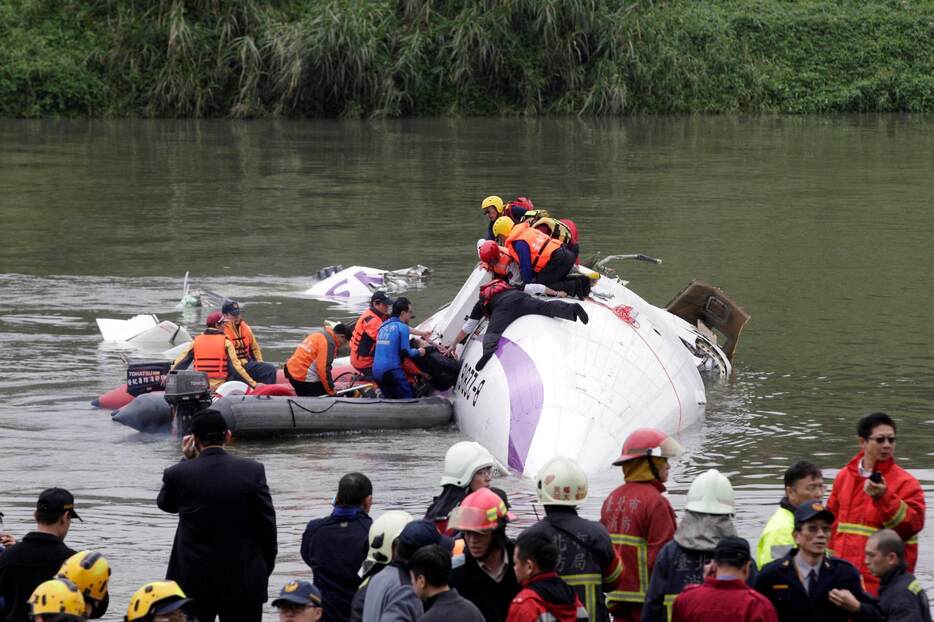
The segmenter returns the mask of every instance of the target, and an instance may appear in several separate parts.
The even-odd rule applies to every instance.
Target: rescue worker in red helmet
[[[523,284],[518,264],[511,258],[507,252],[494,241],[490,240],[482,240],[477,242],[478,256],[484,268],[493,274],[495,278],[504,279],[515,288],[532,295],[541,294],[563,298],[569,296],[568,291],[553,289],[542,284],[532,283]]]
[[[448,528],[462,531],[466,545],[463,564],[453,570],[450,585],[462,596],[476,605],[488,622],[505,622],[511,602],[521,588],[515,574],[513,560],[514,542],[505,535],[506,524],[516,519],[510,511],[504,493],[501,495],[489,488],[481,488],[466,497],[460,505],[451,512],[448,523]]]
[[[299,345],[284,366],[285,375],[299,396],[308,396],[315,397],[327,394],[333,396],[335,392],[331,369],[337,351],[351,339],[351,328],[341,322],[332,327],[325,326],[322,330],[311,332]]]
[[[622,467],[626,483],[612,491],[603,504],[600,522],[607,528],[624,568],[618,588],[607,596],[608,606],[615,622],[638,622],[641,618],[641,612],[656,558],[661,549],[675,535],[676,517],[670,502],[663,495],[669,471],[668,460],[681,455],[683,449],[673,438],[656,429],[642,428],[631,433],[624,442],[621,456],[612,464]]]
[[[441,533],[448,532],[447,522],[451,512],[471,493],[490,485],[493,475],[499,464],[495,457],[483,446],[473,441],[461,441],[451,446],[446,452],[441,480],[442,492],[432,499],[432,503],[426,511],[425,518],[433,520]]]
[[[495,240],[495,236],[493,232],[493,223],[500,217],[507,217],[517,224],[525,214],[527,210],[534,209],[531,200],[525,197],[520,197],[514,202],[505,203],[501,197],[492,195],[485,198],[481,204],[481,209],[489,220],[488,230],[486,235],[486,239],[491,240]]]
[[[233,380],[244,382],[252,388],[256,387],[258,383],[246,370],[239,358],[232,342],[226,336],[223,328],[224,320],[222,313],[214,310],[208,315],[204,332],[194,338],[189,347],[176,358],[171,369],[187,369],[191,367],[196,370],[207,373],[211,388],[215,389],[226,381]]]

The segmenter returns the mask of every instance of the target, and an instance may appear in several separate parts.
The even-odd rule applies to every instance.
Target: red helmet
[[[500,251],[499,247],[495,241],[487,240],[478,246],[478,256],[481,261],[492,264],[496,262],[499,257]]]
[[[483,488],[465,497],[461,504],[451,512],[448,522],[448,528],[462,531],[479,532],[489,532],[516,519],[515,515],[509,512],[503,499],[489,488]]]
[[[660,430],[649,428],[640,428],[631,433],[624,442],[621,455],[613,464],[618,466],[627,461],[650,456],[668,458],[674,458],[680,456],[683,452],[683,447],[674,439]]]
[[[510,203],[526,210],[535,210],[534,205],[532,201],[528,197],[518,196],[515,201]]]

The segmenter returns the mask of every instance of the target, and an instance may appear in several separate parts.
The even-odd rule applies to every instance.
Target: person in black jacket
[[[419,618],[419,622],[484,622],[483,616],[475,605],[458,594],[457,590],[449,587],[452,564],[450,552],[440,545],[430,545],[418,549],[409,561],[409,570],[414,592],[424,602],[426,613]]]
[[[192,419],[191,434],[183,439],[182,449],[186,459],[164,471],[162,488],[157,499],[158,507],[164,511],[180,515],[166,577],[177,582],[188,596],[196,600],[198,621],[211,622],[219,615],[221,621],[260,621],[263,603],[267,600],[268,578],[274,567],[277,550],[275,513],[262,463],[227,455],[223,447],[231,438],[226,422],[219,411],[206,409]]]
[[[27,534],[20,542],[6,548],[0,555],[0,597],[5,603],[4,613],[6,622],[27,622],[29,618],[27,602],[34,589],[44,582],[53,578],[65,560],[75,553],[63,543],[74,517],[81,521],[75,509],[74,497],[67,490],[60,488],[49,488],[40,493],[34,515],[37,525],[36,530]]]
[[[327,517],[309,521],[302,538],[301,556],[313,571],[313,583],[321,591],[323,602],[323,621],[328,622],[349,620],[353,596],[360,582],[358,571],[366,558],[369,546],[368,533],[373,521],[368,514],[372,504],[372,484],[366,476],[360,473],[350,473],[343,476],[339,482],[337,495],[332,513]]]
[[[884,617],[888,622],[931,622],[930,606],[928,598],[917,579],[907,569],[905,558],[905,543],[897,532],[889,528],[878,531],[867,539],[865,554],[866,565],[873,574],[880,578],[879,606]],[[854,613],[860,610],[861,602],[847,590],[832,590],[829,597],[832,602]]]

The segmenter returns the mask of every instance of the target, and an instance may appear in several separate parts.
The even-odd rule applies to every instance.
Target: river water
[[[682,433],[688,452],[674,467],[670,498],[679,511],[692,477],[711,466],[726,472],[737,490],[737,528],[752,544],[781,494],[781,473],[796,459],[812,458],[831,475],[855,454],[855,422],[865,411],[886,410],[900,423],[898,457],[930,491],[934,483],[934,363],[929,353],[934,284],[931,274],[934,189],[934,122],[928,118],[892,116],[855,117],[657,118],[614,120],[422,120],[386,122],[0,121],[0,488],[6,529],[21,537],[30,527],[36,496],[44,487],[63,486],[74,492],[84,523],[75,523],[67,541],[73,548],[101,549],[113,565],[111,620],[119,620],[135,587],[164,575],[177,519],[155,507],[163,469],[179,458],[177,443],[168,437],[137,434],[89,406],[89,400],[123,380],[125,350],[101,344],[94,319],[150,312],[198,331],[207,310],[178,310],[183,274],[190,270],[195,284],[240,300],[269,361],[282,363],[307,330],[328,319],[351,319],[352,313],[298,296],[321,266],[336,264],[397,268],[422,263],[435,272],[426,287],[409,293],[421,318],[453,296],[474,263],[475,241],[486,227],[478,205],[487,194],[529,195],[538,206],[577,220],[583,254],[642,252],[663,258],[661,266],[631,263],[618,266],[632,289],[661,306],[696,277],[721,287],[752,314],[737,352],[735,378],[710,385],[706,421]],[[444,451],[464,436],[454,430],[356,434],[235,444],[232,452],[264,461],[278,515],[280,552],[270,591],[294,576],[311,576],[298,553],[305,522],[326,513],[340,475],[353,469],[368,473],[374,481],[374,515],[395,507],[421,513],[436,492]],[[500,480],[525,525],[534,520],[532,483],[512,475]],[[602,500],[622,477],[610,467],[594,478],[583,514],[597,518]],[[934,531],[922,532],[918,573],[927,588],[934,586]]]

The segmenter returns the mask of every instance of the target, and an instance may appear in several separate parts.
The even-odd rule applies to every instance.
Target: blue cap
[[[321,594],[317,587],[310,582],[303,580],[292,580],[283,587],[278,598],[270,603],[275,607],[292,604],[303,605],[312,605],[320,607],[322,600]]]
[[[425,519],[409,522],[403,529],[399,537],[399,544],[413,551],[424,546],[439,544],[449,551],[453,549],[453,539],[441,535],[433,521]]]
[[[812,500],[801,504],[795,509],[794,516],[794,526],[797,530],[802,524],[817,518],[824,518],[827,522],[832,524],[835,520],[834,514],[829,510],[819,501]]]
[[[238,302],[229,299],[225,300],[222,306],[222,313],[227,314],[235,315],[239,315],[241,312]]]

